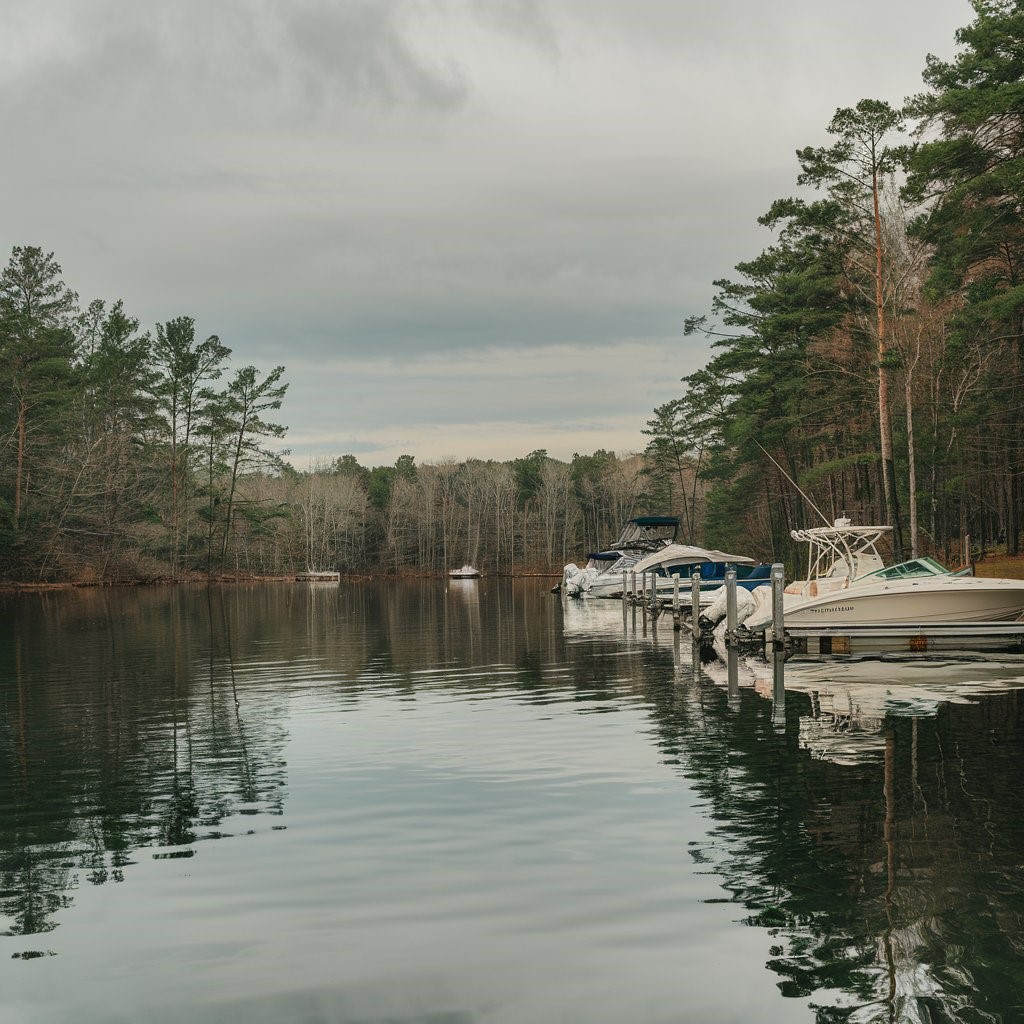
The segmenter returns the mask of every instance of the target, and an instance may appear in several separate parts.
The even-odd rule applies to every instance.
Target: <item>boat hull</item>
[[[1015,621],[1024,613],[1024,581],[953,577],[937,577],[930,579],[889,584],[854,585],[848,589],[804,600],[787,601],[784,619],[786,626],[871,625],[902,623],[953,623]]]

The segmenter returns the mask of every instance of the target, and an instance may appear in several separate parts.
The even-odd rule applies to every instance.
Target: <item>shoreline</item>
[[[367,574],[363,573],[342,574],[338,581],[320,581],[305,579],[303,573],[266,575],[221,574],[208,578],[204,576],[174,579],[167,577],[131,580],[56,581],[44,582],[0,581],[0,594],[37,593],[60,591],[146,587],[165,587],[286,583],[305,584],[321,582],[340,583],[363,583],[382,580],[393,582],[408,580],[448,580],[447,573],[392,574],[388,573]],[[560,579],[561,571],[531,571],[531,572],[483,574],[478,579]]]

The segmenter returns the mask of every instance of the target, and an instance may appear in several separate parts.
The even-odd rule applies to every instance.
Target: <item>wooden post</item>
[[[738,705],[739,692],[738,671],[738,659],[739,655],[734,647],[727,648],[727,666],[728,696],[730,705],[734,707]]]
[[[622,599],[624,605],[627,600],[627,570],[624,569],[622,572]]]

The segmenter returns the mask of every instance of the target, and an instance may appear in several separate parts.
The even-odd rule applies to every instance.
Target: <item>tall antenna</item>
[[[827,526],[832,526],[832,523],[811,500],[808,496],[789,475],[786,471],[760,443],[755,440],[754,442],[763,453],[776,467],[804,499],[811,508],[820,516]]]

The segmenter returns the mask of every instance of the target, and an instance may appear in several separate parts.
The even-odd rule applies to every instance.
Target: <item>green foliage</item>
[[[400,479],[415,481],[417,474],[414,457],[405,453],[397,459],[394,466],[376,466],[369,470],[366,476],[365,484],[370,504],[379,511],[384,511],[389,505],[395,481]]]
[[[415,481],[417,477],[417,471],[414,456],[407,454],[403,454],[398,457],[395,464],[395,469],[396,477],[408,481]]]
[[[333,472],[339,475],[351,477],[361,481],[365,481],[368,471],[362,466],[358,462],[353,454],[346,454],[337,458],[333,465]]]
[[[548,459],[547,451],[540,448],[521,458],[514,460],[512,464],[517,486],[520,501],[524,502],[536,495],[540,487],[543,468]]]
[[[968,308],[958,326],[968,334],[980,330],[996,335],[1009,331],[1018,334],[1024,311],[1021,267],[1024,256],[1024,137],[1019,129],[1024,108],[1024,13],[1019,4],[975,0],[976,21],[956,34],[961,49],[951,62],[929,57],[924,77],[929,90],[915,97],[910,108],[922,121],[922,130],[939,135],[910,149],[909,170],[906,193],[917,201],[934,200],[915,226],[920,236],[935,247],[931,284],[936,294],[947,295],[962,290]]]

